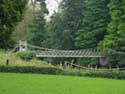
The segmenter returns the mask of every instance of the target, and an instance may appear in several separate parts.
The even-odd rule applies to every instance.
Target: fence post
[[[109,66],[109,70],[112,70],[112,66],[110,64]]]
[[[120,69],[118,65],[117,66],[117,71],[119,71],[119,69]]]
[[[7,59],[6,62],[6,66],[10,65],[9,64],[9,59]]]
[[[74,60],[72,58],[71,65],[71,69],[73,66]]]
[[[62,68],[63,68],[61,60],[60,63],[59,67]]]
[[[49,60],[48,64],[51,66],[52,64]]]
[[[98,66],[97,68],[97,64],[95,67],[95,70],[97,70]]]
[[[88,70],[90,70],[90,63],[88,66]]]
[[[67,67],[67,61],[64,61],[64,69],[68,68]]]

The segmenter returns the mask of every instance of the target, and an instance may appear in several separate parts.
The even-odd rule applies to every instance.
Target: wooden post
[[[9,64],[9,59],[7,59],[6,62],[6,66],[10,65]]]
[[[97,64],[95,67],[95,70],[97,70],[98,66],[97,68]]]
[[[49,64],[51,67],[52,64],[49,60]]]
[[[61,60],[60,63],[59,67],[62,68],[63,68]]]
[[[90,70],[90,63],[88,66],[88,70]]]
[[[109,70],[112,70],[112,66],[110,64],[109,66]]]
[[[119,71],[119,66],[117,64],[117,71]]]
[[[90,69],[93,70],[93,66],[92,65]]]
[[[67,61],[65,61],[64,64],[64,69],[68,68],[67,67]]]
[[[73,66],[74,60],[72,58],[71,65],[71,69]]]

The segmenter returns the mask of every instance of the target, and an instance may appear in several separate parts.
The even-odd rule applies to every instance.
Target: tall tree
[[[75,43],[74,45],[75,41],[75,35],[79,28],[80,28],[84,12],[83,9],[84,11],[84,0],[63,0],[62,4],[60,6],[62,9],[62,17],[64,25],[63,29],[64,27],[63,32],[62,30],[64,36],[63,37],[63,48],[68,49],[75,49]],[[65,45],[66,44],[68,45]]]
[[[77,32],[81,25],[81,21],[83,14],[84,3],[83,1],[85,0],[63,0],[60,5],[59,8],[59,9],[58,13],[55,13],[52,17],[50,23],[49,21],[48,29],[49,27],[48,31],[50,31],[50,37],[49,35],[50,39],[51,43],[50,43],[52,48],[63,49],[75,49],[74,43],[75,37],[75,33]]]
[[[12,31],[13,33],[15,27],[22,18],[24,12],[26,8],[26,6],[28,2],[28,0],[0,0],[0,48],[7,48],[12,47],[13,43],[12,38],[11,39]]]
[[[111,0],[110,4],[109,4],[111,19],[111,21],[108,26],[108,34],[103,42],[103,51],[106,52],[106,53],[109,52],[109,48],[111,50],[110,53],[107,54],[111,55],[110,56],[110,62],[112,63],[119,64],[117,63],[121,64],[120,63],[125,65],[125,58],[124,60],[125,54],[124,55],[125,51],[125,27],[124,29],[125,25],[125,0]]]
[[[64,38],[63,37],[63,21],[61,17],[61,14],[60,13],[56,13],[51,17],[51,21],[49,23],[48,21],[47,29],[48,37],[46,41],[46,45],[47,44],[49,45],[46,47],[57,49],[62,49],[62,43]]]
[[[44,45],[43,41],[44,42],[46,38],[46,32],[45,23],[46,25],[45,14],[49,13],[48,12],[48,9],[47,11],[45,0],[37,0],[40,4],[40,10],[37,8],[36,12],[35,10],[35,15],[33,23],[30,27],[31,29],[32,34],[30,35],[29,42],[32,44],[39,46],[44,46],[43,43]]]
[[[119,45],[125,45],[125,27],[124,29],[125,25],[125,1],[123,0],[111,0],[110,5],[109,3],[110,13],[112,19],[108,27],[108,34],[105,39],[103,43],[104,49],[105,50],[107,50],[109,48],[117,49],[116,48],[121,46]]]
[[[109,1],[110,0],[84,0],[85,2],[84,14],[82,22],[82,27],[80,28],[78,34],[77,32],[76,43],[75,41],[76,47],[83,49],[88,48],[93,48],[97,47],[100,42],[101,41],[103,40],[105,35],[107,34],[107,26],[110,20],[109,9],[107,5],[108,5]]]

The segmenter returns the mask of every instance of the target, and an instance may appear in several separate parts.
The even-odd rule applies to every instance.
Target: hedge
[[[88,70],[86,71],[65,71],[63,72],[65,76],[66,75],[78,76],[89,77],[95,77],[93,78],[97,77],[104,78],[119,79],[125,79],[125,71],[112,71],[108,70],[102,71],[98,70],[94,71],[90,70],[91,71]]]
[[[125,71],[115,71],[103,70],[105,71],[99,70],[94,71],[90,70],[72,70],[74,69],[70,70],[64,70],[59,68],[51,67],[33,67],[27,66],[23,67],[9,66],[0,66],[0,72],[4,72],[15,73],[30,73],[45,74],[60,75],[65,75],[74,76],[89,77],[96,77],[105,78],[120,79],[125,79]]]
[[[62,72],[62,70],[57,68],[51,67],[40,67],[42,68],[38,67],[31,67],[29,66],[23,67],[9,66],[0,66],[0,72],[4,72],[15,73],[31,73],[44,74],[61,74]]]
[[[106,78],[119,79],[125,79],[125,71],[105,71],[99,72],[101,71],[96,71],[94,72],[89,72],[85,74],[85,76],[94,77],[99,77]]]

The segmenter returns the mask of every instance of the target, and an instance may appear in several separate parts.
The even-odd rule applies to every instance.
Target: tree
[[[47,27],[48,37],[46,41],[46,45],[47,44],[49,45],[46,47],[57,49],[62,49],[62,45],[63,37],[62,38],[63,30],[63,21],[61,17],[60,13],[56,13],[51,17],[51,21],[49,22],[48,23]]]
[[[105,39],[103,43],[104,50],[109,49],[107,48],[111,48],[115,49],[119,46],[120,48],[120,45],[124,45],[125,37],[125,28],[124,30],[125,22],[125,15],[124,10],[125,12],[125,8],[124,4],[125,4],[124,0],[115,0],[117,1],[111,0],[110,5],[109,3],[110,13],[112,19],[108,26],[108,34]]]
[[[109,9],[107,5],[108,5],[109,1],[110,0],[84,0],[84,6],[82,20],[81,26],[76,34],[75,43],[76,48],[79,49],[83,49],[96,48],[104,38],[107,33],[107,27],[110,20]],[[99,64],[98,59],[99,58],[80,58],[79,61],[81,65],[85,65],[86,66],[90,65],[95,66]]]
[[[110,21],[109,8],[107,6],[109,2],[109,0],[85,0],[85,7],[83,11],[84,11],[82,23],[82,25],[78,32],[77,31],[77,35],[75,44],[77,48],[85,49],[88,48],[93,48],[97,47],[100,42],[101,41],[105,38],[104,37],[107,33],[107,26]]]
[[[125,1],[123,0],[111,0],[110,4],[108,5],[110,10],[111,20],[111,21],[108,26],[108,34],[105,38],[103,42],[103,50],[104,52],[110,54],[114,54],[109,56],[113,56],[115,57],[111,57],[109,58],[114,59],[113,62],[114,63],[121,63],[125,65],[124,62],[125,62],[124,58],[125,54],[124,56],[125,48],[125,27],[124,29],[125,25]],[[112,49],[113,53],[109,53],[109,51],[111,51]]]
[[[8,48],[13,46],[13,41],[11,36],[13,31],[14,31],[15,26],[17,25],[20,20],[21,22],[21,20],[26,9],[26,6],[28,2],[28,0],[0,0],[0,48]]]
[[[23,18],[18,24],[15,28],[15,29],[12,35],[13,39],[17,41],[15,42],[19,42],[19,40],[27,40],[27,39],[31,32],[29,32],[29,24],[30,26],[34,18],[33,11],[30,4],[27,6],[27,9],[23,17]]]
[[[64,49],[66,50],[71,49],[75,49],[74,42],[75,38],[75,34],[78,30],[80,28],[82,16],[83,16],[83,11],[82,11],[84,7],[84,5],[83,7],[84,3],[83,0],[63,0],[60,5],[59,8],[59,9],[58,13],[56,13],[51,17],[51,21],[49,22],[48,29],[49,34],[50,32],[49,36],[50,42],[49,40],[50,44],[49,45],[50,47],[58,49]],[[51,43],[51,46],[50,45]]]
[[[84,0],[63,0],[62,4],[60,6],[62,9],[62,17],[64,25],[64,30],[62,31],[64,36],[63,39],[63,48],[68,49],[75,49],[75,35],[77,31],[78,31],[81,26],[81,24],[84,12],[83,9],[84,11]],[[65,45],[66,44],[68,45]]]
[[[40,4],[40,10],[37,9],[36,13],[35,11],[35,15],[33,23],[30,27],[31,31],[31,34],[29,40],[30,43],[35,45],[44,47],[44,45],[43,45],[46,38],[46,30],[45,26],[46,24],[45,15],[46,13],[47,15],[48,11],[46,7],[45,0],[41,1],[42,0],[39,0]]]

